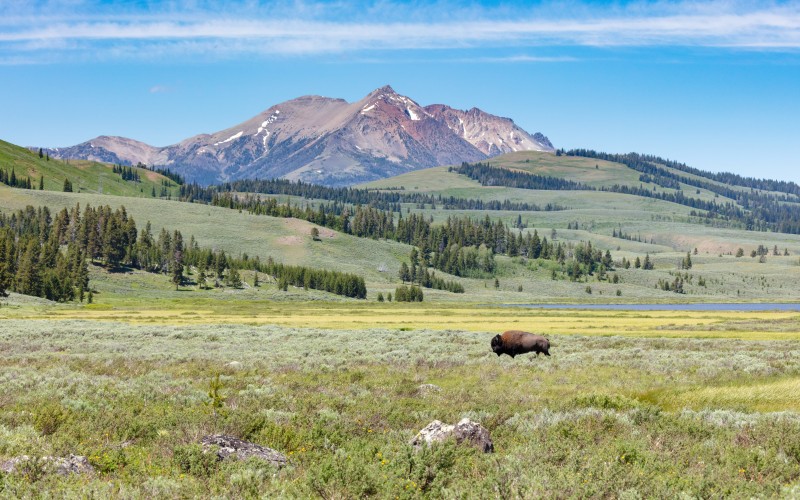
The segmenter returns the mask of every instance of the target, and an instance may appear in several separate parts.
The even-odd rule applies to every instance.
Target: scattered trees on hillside
[[[133,167],[115,164],[112,169],[113,173],[120,175],[123,180],[128,181],[132,181],[137,183],[141,182],[141,179],[137,169],[136,171]]]
[[[253,269],[295,286],[323,290],[350,297],[366,298],[366,289],[363,278],[352,274],[294,266],[285,266],[270,259],[264,264],[245,256],[237,259],[228,257],[224,252],[200,248],[192,236],[187,246],[180,231],[161,230],[157,238],[153,238],[150,223],[138,234],[135,222],[123,207],[113,210],[107,206],[94,208],[87,205],[84,209],[77,205],[70,210],[63,209],[53,217],[49,209],[28,207],[10,215],[0,214],[0,294],[10,290],[18,293],[43,297],[57,301],[82,300],[85,292],[89,290],[88,261],[104,266],[111,270],[125,267],[169,275],[176,288],[183,284],[186,265],[201,269],[202,279],[198,279],[198,286],[205,287],[208,272],[213,272],[216,285],[222,280],[236,288],[243,286],[238,269]]]

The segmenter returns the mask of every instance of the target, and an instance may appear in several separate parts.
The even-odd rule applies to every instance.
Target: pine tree
[[[171,281],[175,284],[177,290],[182,283],[184,278],[183,274],[184,270],[184,252],[183,241],[181,233],[177,230],[173,232],[170,262]]]
[[[39,190],[44,190],[44,178],[45,177],[41,176],[39,182]]]
[[[404,261],[401,265],[399,272],[399,276],[402,282],[404,283],[411,280],[411,276],[409,267],[408,266]]]
[[[30,238],[24,247],[25,249],[20,261],[18,270],[16,274],[15,291],[22,294],[35,296],[39,296],[41,288],[41,278],[39,264],[39,245],[37,239]]]
[[[243,284],[239,271],[234,266],[230,270],[228,277],[229,283],[230,286],[236,289],[242,288]]]
[[[206,269],[204,264],[200,266],[198,272],[197,283],[200,289],[205,290],[207,285],[206,280],[207,282]]]
[[[63,192],[73,192],[73,189],[72,184],[68,178],[65,178],[63,186]]]

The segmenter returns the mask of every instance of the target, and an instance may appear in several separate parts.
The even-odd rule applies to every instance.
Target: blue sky
[[[675,159],[703,169],[800,182],[800,155],[793,150],[800,137],[800,1],[784,2],[721,1],[715,2],[388,2],[213,2],[176,0],[169,2],[32,1],[4,0],[0,3],[0,138],[26,146],[68,146],[102,134],[127,136],[155,145],[168,145],[195,134],[228,128],[277,103],[310,93],[356,100],[385,83],[422,104],[443,103],[463,109],[474,107],[510,118],[530,132],[542,131],[559,148],[585,147],[610,152],[643,152]]]

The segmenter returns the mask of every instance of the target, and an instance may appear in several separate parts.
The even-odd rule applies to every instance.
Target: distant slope
[[[201,134],[167,147],[157,148],[126,138],[102,136],[72,147],[47,150],[52,157],[91,159],[109,162],[166,166],[193,181],[206,184],[229,180],[280,177],[332,186],[348,185],[439,165],[481,160],[503,153],[526,150],[555,151],[550,141],[541,133],[529,134],[509,119],[495,116],[475,108],[468,111],[457,110],[441,104],[422,106],[385,85],[352,104],[343,100],[318,96],[303,96],[271,107],[247,121],[212,134]]]
[[[597,158],[530,152],[521,152],[498,156],[487,162],[491,167],[578,182],[592,190],[524,189],[507,185],[501,180],[487,186],[477,180],[443,167],[414,172],[361,185],[371,189],[391,189],[406,192],[423,192],[444,197],[474,198],[486,201],[501,200],[545,206],[551,204],[572,209],[538,216],[557,221],[569,221],[565,217],[577,210],[585,211],[574,221],[584,221],[588,215],[587,227],[593,230],[605,226],[610,235],[614,226],[625,226],[627,222],[638,221],[634,225],[623,228],[625,234],[649,234],[648,241],[654,237],[656,226],[645,221],[687,222],[704,227],[717,227],[797,234],[800,229],[800,204],[793,193],[754,190],[724,183],[714,178],[707,178],[694,172],[688,173],[663,164],[659,168],[676,171],[679,177],[649,176],[624,164]],[[690,238],[675,238],[677,229],[666,226],[658,229],[660,241],[680,241],[682,249],[691,240],[712,248],[713,244]],[[792,186],[765,180],[763,186]],[[720,251],[730,252],[730,245],[722,244],[715,247]]]
[[[27,177],[31,179],[33,189],[38,189],[40,178],[44,177],[44,189],[50,191],[62,191],[65,179],[69,179],[75,192],[95,193],[135,197],[154,197],[161,197],[163,187],[170,196],[176,192],[177,184],[159,173],[144,169],[132,167],[139,176],[139,181],[123,180],[122,176],[113,172],[113,166],[95,161],[79,160],[64,161],[53,158],[39,158],[38,154],[22,147],[0,140],[0,170],[13,171],[17,177]]]

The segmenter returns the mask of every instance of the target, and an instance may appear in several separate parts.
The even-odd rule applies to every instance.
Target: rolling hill
[[[13,170],[17,178],[30,178],[33,189],[38,189],[40,180],[43,176],[44,191],[63,191],[65,178],[70,181],[75,192],[103,194],[131,197],[158,197],[170,195],[176,192],[177,183],[157,172],[131,166],[132,171],[138,176],[138,180],[124,180],[121,174],[115,173],[112,165],[95,161],[81,160],[60,160],[53,158],[40,158],[38,154],[25,148],[0,140],[0,170],[9,173]]]
[[[438,276],[463,284],[465,295],[435,290],[426,291],[426,301],[472,301],[513,303],[539,301],[669,301],[768,300],[800,296],[798,257],[800,253],[799,235],[747,230],[739,220],[701,217],[694,208],[667,200],[609,190],[614,186],[639,187],[661,193],[679,192],[640,178],[641,173],[619,162],[538,152],[516,152],[489,160],[490,168],[582,183],[582,190],[527,189],[503,186],[486,186],[451,167],[429,168],[366,184],[367,191],[308,186],[316,194],[299,196],[286,192],[255,192],[251,195],[313,209],[342,202],[344,194],[392,198],[393,221],[416,213],[438,225],[453,217],[502,221],[513,234],[525,237],[534,232],[566,247],[569,259],[574,246],[591,241],[595,248],[613,255],[618,283],[588,275],[578,280],[567,279],[562,264],[497,254],[495,276],[500,282],[496,289],[488,276],[458,276],[437,271]],[[366,279],[370,299],[393,291],[400,283],[397,272],[402,262],[407,262],[412,246],[385,238],[361,237],[304,220],[248,213],[248,208],[205,205],[200,198],[193,203],[150,198],[126,182],[107,183],[129,189],[101,195],[88,189],[74,193],[13,189],[0,185],[0,211],[5,213],[32,205],[56,209],[86,204],[124,206],[140,228],[150,221],[154,231],[178,229],[194,237],[201,246],[224,250],[232,255],[247,254],[265,260],[270,257],[285,263],[356,273]],[[97,163],[79,165],[43,160],[23,149],[4,145],[5,159],[26,172],[50,172],[52,176],[70,175],[77,179],[100,172],[107,176],[110,166]],[[197,300],[197,295],[174,292],[148,278],[134,289],[125,275],[106,274],[96,269],[96,283],[108,293],[101,300],[130,300],[131,296],[147,297],[147,290],[173,300]],[[739,200],[687,184],[680,190],[702,199],[739,206]],[[622,260],[642,259],[649,254],[656,266],[652,271],[621,267]],[[679,275],[687,280],[683,295],[657,288],[659,283],[672,282]],[[243,200],[259,183],[236,185],[228,185]],[[499,208],[469,209],[460,205],[476,202],[501,202]],[[539,207],[523,210],[502,209],[502,202],[509,201]],[[690,252],[695,266],[690,270],[680,269],[680,261]],[[749,257],[758,247],[771,249],[764,259]],[[321,241],[314,241],[309,234],[315,226],[321,231]],[[240,297],[255,300],[265,296],[242,291]],[[715,181],[718,186],[733,190],[737,187]],[[734,257],[740,247],[746,256]],[[781,255],[771,255],[776,246]],[[429,196],[420,202],[416,195]],[[364,205],[376,203],[364,198]]]

